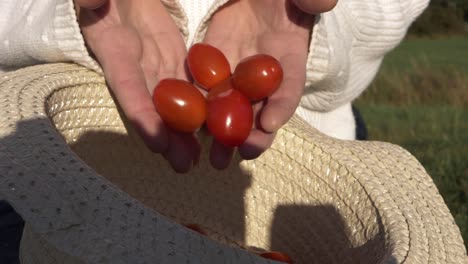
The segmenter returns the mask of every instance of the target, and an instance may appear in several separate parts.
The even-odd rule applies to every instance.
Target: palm
[[[96,10],[81,10],[79,19],[87,44],[101,65],[110,87],[128,119],[133,123],[148,146],[156,152],[163,153],[177,171],[187,171],[198,158],[200,152],[198,142],[194,135],[185,135],[174,132],[166,128],[156,111],[151,98],[151,94],[158,81],[165,78],[172,78],[187,79],[184,66],[186,50],[181,34],[160,1],[137,0],[133,1],[123,1],[109,0],[108,4]]]
[[[278,59],[283,67],[284,79],[280,88],[266,101],[254,106],[258,122],[246,141],[239,149],[240,154],[247,159],[255,158],[270,146],[274,138],[274,132],[290,119],[299,103],[304,87],[306,73],[305,69],[311,28],[313,24],[314,17],[302,12],[288,1],[268,0],[240,0],[229,4],[215,14],[205,37],[205,41],[219,48],[226,54],[232,68],[242,59],[248,56],[260,53],[270,54]],[[214,142],[212,149],[212,164],[217,167],[226,167],[233,151]]]

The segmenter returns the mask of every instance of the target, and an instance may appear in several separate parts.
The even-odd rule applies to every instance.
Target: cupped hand
[[[293,115],[300,101],[304,88],[306,77],[306,64],[308,55],[309,41],[314,21],[314,14],[327,11],[335,5],[337,0],[297,0],[293,1],[283,0],[239,0],[231,1],[215,13],[209,25],[204,41],[220,49],[227,57],[233,70],[239,61],[246,57],[256,54],[268,54],[279,60],[283,69],[283,81],[279,89],[266,100],[254,105],[255,119],[255,125],[246,141],[238,149],[240,155],[245,159],[253,159],[257,157],[270,147],[274,139],[276,131],[284,125]],[[222,169],[228,166],[234,152],[233,148],[224,147],[220,142],[213,141],[210,152],[210,161],[215,168]]]
[[[130,1],[116,0],[75,0],[75,4],[78,8],[79,22],[88,48],[100,64],[110,88],[126,116],[135,127],[148,147],[155,152],[163,154],[177,172],[187,172],[197,161],[200,154],[200,145],[195,135],[178,133],[167,128],[157,113],[153,103],[151,95],[156,84],[164,78],[170,78],[187,79],[184,63],[186,55],[186,48],[181,33],[160,1],[146,0],[134,0]]]

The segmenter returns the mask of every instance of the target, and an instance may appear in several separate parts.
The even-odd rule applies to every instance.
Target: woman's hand
[[[105,77],[113,93],[126,116],[135,127],[149,148],[155,152],[163,154],[177,172],[186,172],[198,161],[200,150],[199,142],[194,135],[183,134],[172,131],[166,127],[156,111],[152,101],[151,95],[156,84],[164,78],[170,78],[187,79],[184,63],[186,55],[186,48],[181,33],[160,1],[148,0],[76,0],[75,3],[78,7],[79,22],[88,48],[100,64],[104,72]]]
[[[292,117],[300,101],[304,88],[306,76],[306,65],[308,54],[310,36],[314,21],[314,14],[330,10],[336,4],[336,0],[297,0],[293,1],[285,0],[239,0],[230,2],[214,14],[203,41],[220,49],[227,57],[233,70],[238,62],[248,56],[261,53],[269,54],[278,59],[282,66],[284,73],[283,81],[279,89],[265,101],[254,105],[255,118],[256,122],[254,127],[245,143],[238,148],[240,155],[245,159],[253,159],[257,157],[270,147],[274,139],[276,131]],[[213,166],[222,169],[228,166],[234,150],[214,141],[211,148],[210,159]]]

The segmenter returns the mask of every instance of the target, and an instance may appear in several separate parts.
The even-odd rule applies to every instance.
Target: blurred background
[[[366,122],[369,140],[385,141],[397,144],[409,150],[422,164],[433,179],[461,230],[466,246],[468,239],[468,75],[468,0],[432,0],[429,7],[411,27],[406,38],[397,48],[387,55],[378,75],[372,84],[355,103]]]

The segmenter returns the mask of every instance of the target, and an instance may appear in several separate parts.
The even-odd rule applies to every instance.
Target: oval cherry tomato
[[[284,262],[289,264],[293,264],[293,262],[291,258],[286,254],[281,252],[272,251],[270,252],[265,252],[258,254],[262,257],[265,258],[279,261]]]
[[[153,97],[153,101],[158,112],[163,121],[171,128],[178,131],[191,133],[197,130],[205,121],[207,109],[206,100],[200,91],[190,83],[182,80],[172,79],[164,79],[159,82],[154,91]]]
[[[184,226],[202,235],[207,235],[206,233],[199,225],[195,224],[185,224]]]
[[[224,80],[229,78],[231,74],[230,64],[222,52],[216,48],[210,45],[201,43],[196,43],[188,50],[187,62],[190,72],[195,81],[206,90],[210,90],[211,88]]]
[[[208,129],[215,139],[226,146],[231,147],[236,147],[242,144],[247,138],[252,128],[253,120],[253,110],[249,100],[243,94],[236,90],[231,88],[223,91],[215,95],[210,96],[207,103],[208,110],[206,122]]]
[[[250,99],[253,101],[261,100],[273,94],[279,87],[283,78],[283,71],[279,62],[274,57],[263,54],[259,54],[257,55],[251,56],[244,59],[236,66],[232,78],[234,87],[240,91]]]
[[[222,93],[230,89],[234,89],[233,85],[232,84],[232,80],[233,79],[229,78],[214,86],[208,93],[207,98],[208,101],[213,98]]]

